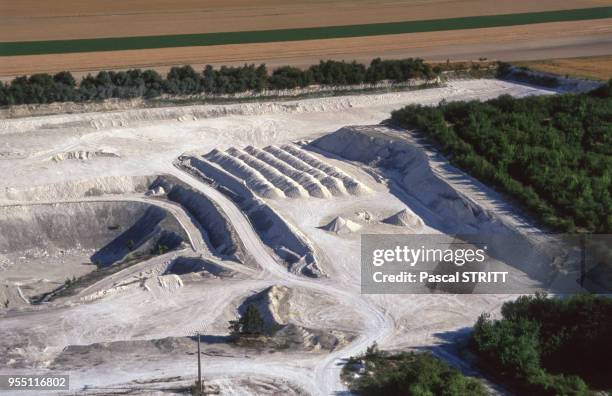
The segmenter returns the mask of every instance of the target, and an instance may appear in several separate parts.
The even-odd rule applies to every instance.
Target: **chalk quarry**
[[[343,359],[361,353],[374,342],[384,349],[428,349],[468,372],[472,369],[444,346],[483,312],[495,313],[509,296],[490,294],[365,295],[360,293],[360,234],[508,233],[517,236],[527,247],[541,242],[528,234],[536,229],[495,192],[456,169],[411,132],[383,124],[392,110],[413,103],[434,105],[443,100],[488,99],[503,94],[518,96],[550,94],[554,92],[499,80],[451,81],[444,87],[416,91],[279,102],[175,107],[9,118],[0,120],[0,364],[4,373],[71,373],[71,392],[94,394],[172,394],[191,385],[196,377],[195,334],[203,334],[203,373],[205,380],[222,394],[294,394],[329,395],[347,391],[339,376]],[[228,339],[228,322],[235,319],[252,302],[264,315],[274,343],[262,350],[232,344]],[[505,261],[502,247],[498,248],[503,264],[536,279],[540,270]]]

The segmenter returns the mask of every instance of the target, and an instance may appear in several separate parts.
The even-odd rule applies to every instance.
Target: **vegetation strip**
[[[457,396],[484,396],[489,394],[481,381],[475,378],[465,376],[460,371],[437,358],[430,353],[403,352],[395,353],[379,350],[376,344],[368,348],[364,355],[349,358],[342,370],[341,377],[352,392],[365,396],[392,395],[434,395]]]
[[[551,298],[542,293],[534,296],[522,296],[513,302],[505,302],[501,309],[502,319],[494,319],[488,314],[481,315],[474,327],[474,332],[471,337],[472,350],[476,353],[479,365],[496,380],[501,382],[517,394],[558,395],[595,395],[594,390],[606,390],[609,395],[612,384],[609,374],[612,369],[612,361],[608,358],[612,352],[612,338],[607,325],[612,314],[612,301],[609,297],[586,294],[570,296],[562,299]]]
[[[477,101],[442,103],[435,107],[411,105],[392,113],[392,120],[401,127],[418,129],[434,141],[441,150],[450,157],[451,162],[485,183],[491,185],[515,199],[548,227],[561,232],[590,232],[608,234],[612,232],[612,197],[610,193],[612,169],[612,142],[610,110],[612,103],[612,81],[591,93],[528,97],[517,99],[507,95],[484,102]]]
[[[443,69],[439,66],[432,67],[421,59],[383,60],[376,58],[368,66],[354,62],[323,61],[304,70],[287,66],[278,68],[270,74],[265,66],[246,65],[239,67],[230,67],[222,66],[219,70],[207,65],[201,73],[196,72],[191,66],[173,67],[164,80],[155,70],[101,71],[95,76],[88,75],[78,84],[70,72],[61,72],[54,75],[40,74],[15,78],[10,84],[0,83],[0,106],[20,104],[45,103],[71,101],[78,102],[116,98],[126,99],[143,97],[149,99],[165,94],[174,95],[220,95],[250,92],[254,94],[260,93],[267,89],[276,90],[290,90],[307,87],[315,84],[324,87],[358,86],[362,84],[374,85],[389,79],[395,84],[401,84],[411,80],[422,80],[424,86],[436,82],[431,80],[438,76]]]
[[[0,56],[11,56],[127,50],[220,45],[311,40],[385,35],[424,32],[457,30],[522,25],[553,22],[560,22],[612,18],[612,7],[598,7],[592,8],[497,15],[399,22],[304,28],[270,30],[151,36],[39,41],[17,42],[0,42]]]

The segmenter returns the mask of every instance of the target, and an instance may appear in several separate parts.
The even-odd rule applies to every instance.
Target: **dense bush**
[[[269,88],[274,89],[292,89],[300,87],[305,87],[314,84],[314,77],[311,70],[302,71],[301,69],[289,66],[277,68],[268,79]]]
[[[83,78],[75,94],[76,101],[99,100],[111,98],[124,98],[153,97],[157,96],[163,91],[163,81],[159,74],[151,70],[143,71],[136,69],[127,71],[113,72],[109,72],[103,71],[94,76],[89,75]]]
[[[18,77],[12,80],[10,84],[4,84],[0,83],[0,104],[5,105],[27,103],[47,103],[59,101],[65,101],[78,100],[78,94],[75,81],[71,74],[66,72],[62,72],[52,76],[45,74],[35,74],[28,77]]]
[[[375,347],[369,349],[363,357],[351,358],[343,370],[342,377],[348,382],[350,390],[363,395],[408,396],[412,395],[417,396],[433,395],[448,396],[483,396],[488,394],[480,381],[463,375],[460,371],[450,366],[428,353],[403,352],[396,354],[390,354],[379,351]],[[361,372],[355,368],[363,365]]]
[[[353,62],[323,61],[304,70],[288,66],[278,68],[270,75],[265,65],[246,65],[238,67],[223,66],[217,70],[208,64],[201,73],[194,70],[191,66],[173,67],[164,79],[154,70],[102,71],[95,75],[86,75],[78,85],[69,72],[62,72],[53,76],[46,74],[36,74],[29,77],[17,77],[9,83],[0,83],[0,105],[102,100],[110,98],[153,98],[162,94],[179,95],[188,95],[204,93],[213,94],[232,94],[244,92],[258,92],[264,89],[290,89],[317,84],[329,86],[352,85],[364,83],[376,83],[386,79],[401,82],[415,78],[431,79],[439,73],[438,69],[434,70],[420,59],[386,60],[375,59],[369,67]]]
[[[578,295],[562,299],[551,299],[542,294],[535,296],[524,296],[502,306],[502,320],[493,320],[487,315],[482,315],[474,327],[473,345],[486,367],[507,380],[523,393],[547,395],[573,395],[590,394],[585,380],[596,387],[610,389],[612,382],[608,374],[612,372],[612,336],[607,326],[612,316],[612,299],[593,295]]]
[[[594,90],[591,94],[594,96],[602,98],[608,98],[612,97],[612,79],[610,79],[607,84],[603,85],[599,88]]]
[[[353,61],[350,63],[333,61],[330,60],[326,61],[322,61],[317,65],[311,66],[308,70],[312,73],[315,83],[323,85],[343,85],[360,84],[364,82],[366,73],[366,67]]]
[[[436,107],[427,107],[415,105],[393,112],[392,119],[402,127],[417,128],[433,139],[450,158],[452,162],[483,181],[489,183],[515,198],[546,224],[557,230],[570,232],[579,229],[591,232],[612,233],[612,103],[607,86],[591,94],[544,96],[516,99],[506,95],[483,103],[478,101],[443,103]]]
[[[366,73],[366,81],[372,83],[386,79],[401,82],[416,78],[421,79],[431,79],[440,73],[440,68],[433,68],[421,59],[412,59],[412,58],[400,60],[382,60],[378,58],[372,61]]]
[[[245,65],[241,67],[230,67],[222,66],[219,70],[215,70],[210,66],[206,66],[203,75],[204,85],[198,93],[204,92],[218,94],[230,94],[248,91],[260,91],[266,87],[268,75],[265,65],[261,65],[257,67],[254,65]]]

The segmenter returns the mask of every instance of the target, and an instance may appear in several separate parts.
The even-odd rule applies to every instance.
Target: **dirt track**
[[[215,343],[216,353],[203,356],[205,381],[221,384],[223,394],[234,391],[234,379],[248,376],[252,383],[269,376],[302,388],[306,394],[325,395],[346,391],[338,378],[341,359],[361,352],[375,340],[385,349],[431,348],[440,353],[441,334],[459,336],[455,330],[472,324],[481,312],[496,312],[507,296],[485,295],[474,296],[428,295],[367,296],[359,294],[358,234],[345,238],[318,229],[324,217],[363,209],[382,218],[403,208],[420,208],[416,200],[390,193],[388,187],[354,164],[310,153],[372,188],[369,195],[322,199],[308,198],[266,200],[315,245],[330,277],[313,280],[289,273],[275,261],[252,224],[232,201],[218,191],[174,167],[173,162],[183,152],[201,153],[235,146],[281,144],[318,137],[345,125],[379,123],[394,108],[410,103],[434,104],[443,99],[486,99],[504,93],[520,96],[552,92],[496,80],[453,81],[446,87],[412,92],[313,99],[292,102],[129,110],[107,113],[61,114],[0,122],[4,152],[23,154],[18,158],[0,162],[0,170],[5,174],[0,191],[35,199],[53,200],[53,194],[85,194],[94,186],[103,186],[118,193],[137,183],[128,176],[170,173],[213,200],[230,219],[240,239],[263,271],[251,279],[199,279],[174,289],[151,291],[138,285],[131,271],[156,273],[160,261],[150,261],[115,276],[110,284],[120,278],[126,282],[113,287],[100,287],[107,294],[96,294],[97,298],[69,305],[6,315],[3,319],[0,348],[28,365],[22,368],[11,362],[7,372],[18,374],[48,365],[70,345],[78,347],[81,364],[62,366],[71,371],[71,389],[104,394],[121,393],[182,377],[185,385],[193,383],[194,353],[163,354],[145,359],[140,345],[143,340],[163,340],[167,337],[185,337],[201,331],[219,338],[227,333],[227,320],[233,318],[233,302],[249,296],[255,290],[275,285],[297,288],[330,297],[341,304],[326,304],[327,299],[298,313],[324,329],[339,316],[357,324],[359,336],[348,345],[331,353],[276,352],[272,354],[242,353]],[[120,156],[48,163],[49,156],[90,147],[121,153]],[[482,190],[473,190],[488,211],[500,211]],[[446,169],[446,174],[468,194],[471,184]],[[120,349],[111,356],[102,344],[117,342]],[[79,182],[113,175],[114,183]],[[436,222],[432,213],[423,212],[427,224]],[[56,182],[62,185],[39,187],[43,184]],[[240,394],[274,394],[253,391]],[[191,221],[181,214],[186,226]],[[454,355],[444,358],[456,362]]]
[[[0,42],[20,41],[133,36],[273,29],[357,24],[445,18],[595,7],[610,5],[610,0],[542,0],[537,2],[522,0],[513,1],[503,0],[492,2],[488,0],[437,0],[429,1],[415,0],[385,1],[362,0],[319,0],[304,2],[295,2],[284,0],[261,0],[254,2],[243,0],[220,1],[216,0],[197,1],[193,0],[170,1],[166,0],[137,0],[116,2],[67,0],[60,3],[36,0],[3,3],[0,15]]]
[[[153,68],[165,73],[173,64],[191,64],[199,68],[204,64],[220,65],[225,64],[264,63],[272,67],[288,64],[303,66],[313,64],[324,58],[368,61],[374,57],[401,57],[416,56],[431,60],[472,60],[481,57],[506,60],[523,60],[609,54],[612,47],[612,19],[605,20],[552,23],[524,26],[478,29],[448,32],[419,33],[344,39],[317,40],[287,43],[273,43],[126,51],[98,53],[20,56],[3,58],[0,64],[0,75],[6,79],[16,75],[69,70],[81,75],[100,69]]]

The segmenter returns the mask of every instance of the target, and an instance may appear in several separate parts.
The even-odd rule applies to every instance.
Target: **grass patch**
[[[612,78],[612,55],[605,56],[585,57],[531,61],[513,62],[513,66],[526,67],[531,70],[575,78],[580,78],[601,81],[605,81]]]
[[[524,13],[467,17],[414,21],[305,28],[192,34],[105,38],[16,42],[0,42],[0,56],[9,56],[107,51],[184,47],[294,41],[357,37],[423,32],[445,31],[523,25],[542,23],[612,18],[612,6],[591,8]]]

